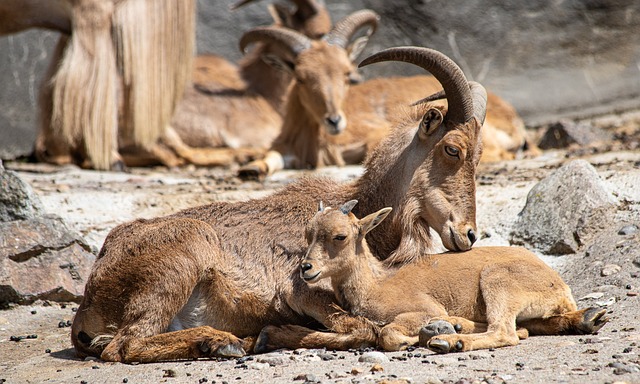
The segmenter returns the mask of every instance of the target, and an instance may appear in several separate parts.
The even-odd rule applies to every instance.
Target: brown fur
[[[309,223],[306,232],[309,248],[301,264],[301,275],[306,282],[312,284],[326,278],[330,280],[339,304],[354,315],[365,317],[381,326],[378,344],[386,350],[399,350],[418,343],[422,326],[443,320],[459,327],[458,333],[437,335],[429,339],[423,336],[421,344],[437,352],[466,351],[516,345],[519,339],[516,325],[523,327],[532,334],[574,334],[593,333],[606,323],[605,310],[585,309],[578,311],[570,290],[557,273],[532,253],[522,248],[510,247],[481,247],[458,253],[426,255],[400,268],[387,268],[371,253],[364,236],[390,213],[391,208],[386,208],[358,220],[350,211],[353,201],[339,209],[323,208]],[[263,333],[257,343],[263,343],[269,336]],[[521,330],[520,337],[526,337],[529,333]],[[309,333],[305,338],[312,339],[314,333]],[[337,335],[342,341],[346,335]]]
[[[235,203],[217,203],[185,210],[172,216],[150,220],[138,220],[115,228],[107,237],[86,287],[85,294],[72,325],[72,341],[78,354],[99,356],[108,361],[155,361],[210,356],[238,356],[253,347],[252,341],[263,327],[289,324],[303,335],[310,330],[301,327],[318,322],[332,331],[358,335],[358,339],[348,338],[348,344],[354,347],[375,343],[377,327],[365,319],[335,310],[333,293],[324,286],[310,287],[301,280],[296,268],[304,252],[303,229],[315,212],[320,197],[332,204],[352,198],[361,199],[360,212],[368,213],[378,206],[394,206],[396,215],[380,228],[387,236],[375,234],[371,242],[372,252],[392,264],[405,262],[429,249],[433,244],[428,228],[434,228],[445,240],[445,246],[452,249],[468,249],[471,245],[468,232],[475,229],[475,170],[480,155],[479,126],[475,117],[464,124],[443,123],[441,111],[424,105],[415,108],[414,117],[398,127],[368,160],[365,174],[357,181],[345,185],[323,178],[303,179],[266,198]],[[460,158],[447,158],[443,146],[458,146],[462,152]],[[389,257],[396,247],[402,251]]]

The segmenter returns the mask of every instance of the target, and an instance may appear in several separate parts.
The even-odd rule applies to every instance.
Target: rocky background
[[[489,0],[450,1],[444,0],[362,0],[342,1],[326,0],[334,21],[353,11],[364,8],[373,9],[381,15],[381,25],[363,56],[391,46],[416,45],[435,48],[455,59],[468,76],[514,104],[530,127],[555,121],[562,117],[585,117],[640,107],[640,2],[633,0],[572,0],[568,1],[518,0],[509,1]],[[37,122],[37,97],[40,81],[57,38],[56,34],[40,31],[31,31],[0,39],[0,158],[8,159],[29,154],[32,150]],[[218,53],[235,61],[240,57],[236,42],[246,28],[271,23],[266,8],[268,1],[253,4],[232,13],[227,8],[231,0],[198,0],[199,20],[197,33],[198,53]],[[406,64],[391,63],[372,66],[362,71],[369,76],[378,76],[416,73],[416,69]]]

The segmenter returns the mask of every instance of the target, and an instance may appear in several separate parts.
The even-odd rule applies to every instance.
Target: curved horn
[[[346,48],[354,34],[361,28],[365,26],[370,27],[367,33],[367,37],[371,35],[376,31],[379,19],[379,15],[373,11],[364,9],[353,13],[337,22],[328,34],[323,38],[330,44]]]
[[[480,84],[470,80],[469,84],[473,102],[474,116],[482,126],[484,123],[486,115],[487,101],[487,93],[484,87]]]
[[[433,74],[434,76],[442,85],[448,101],[448,110],[446,118],[450,121],[457,123],[464,123],[470,120],[474,115],[474,104],[469,84],[464,74],[455,62],[445,55],[433,49],[418,47],[397,47],[387,49],[377,53],[365,59],[360,63],[359,67],[365,66],[374,63],[385,61],[400,61],[414,64],[423,68]]]
[[[285,49],[295,57],[303,51],[311,47],[311,40],[302,34],[295,31],[283,28],[273,26],[271,27],[256,27],[244,33],[240,40],[240,50],[244,53],[247,46],[252,43],[257,42],[271,43],[279,46]]]

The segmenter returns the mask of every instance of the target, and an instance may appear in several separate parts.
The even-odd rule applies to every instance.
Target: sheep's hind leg
[[[559,315],[555,315],[547,318],[532,319],[524,321],[518,322],[518,326],[524,327],[533,335],[571,335],[592,334],[596,332],[610,320],[605,315],[607,310],[600,308],[587,308],[580,310],[567,312]]]

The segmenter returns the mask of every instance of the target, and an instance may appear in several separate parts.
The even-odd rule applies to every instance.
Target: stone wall
[[[640,107],[640,2],[632,0],[567,0],[563,1],[519,0],[504,1],[486,0],[449,1],[445,0],[358,0],[338,2],[328,0],[327,4],[334,21],[357,9],[370,8],[382,14],[381,27],[371,40],[363,56],[387,47],[403,45],[417,45],[435,48],[454,58],[461,66],[469,78],[482,82],[486,87],[513,103],[530,126],[554,121],[562,117],[582,117]],[[0,82],[3,86],[0,90],[0,157],[10,158],[12,154],[24,154],[30,152],[35,136],[37,88],[40,77],[46,66],[47,56],[55,44],[56,36],[38,30],[0,39]],[[236,44],[243,30],[249,27],[271,23],[265,7],[268,1],[251,5],[231,14],[226,8],[232,1],[199,0],[198,49],[199,53],[217,53],[235,60],[241,57]],[[367,77],[416,74],[420,72],[408,64],[386,63],[364,68]]]

